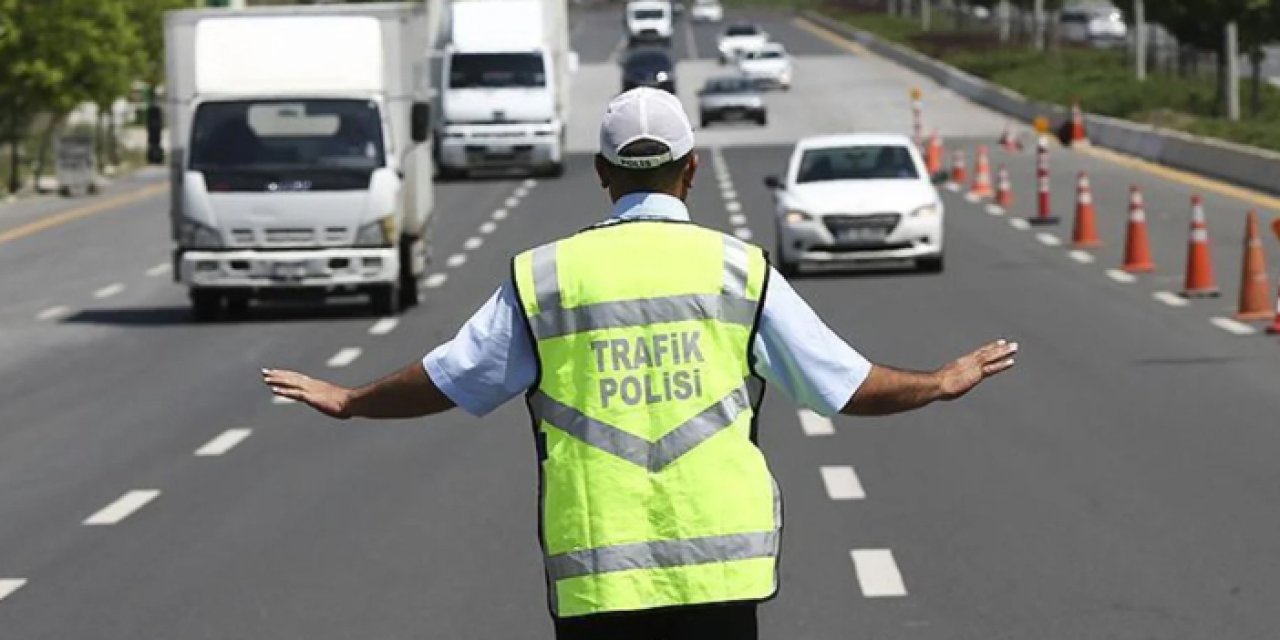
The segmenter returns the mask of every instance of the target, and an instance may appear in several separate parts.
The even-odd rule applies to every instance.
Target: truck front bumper
[[[177,250],[174,255],[175,273],[179,281],[193,288],[213,288],[259,290],[282,289],[314,289],[340,291],[357,291],[372,286],[396,283],[400,273],[399,252],[395,247],[382,248],[344,248],[270,251],[219,251]]]
[[[446,168],[461,170],[496,168],[549,168],[562,162],[560,127],[554,124],[539,125],[460,125],[446,127],[444,134],[440,137],[437,162]]]

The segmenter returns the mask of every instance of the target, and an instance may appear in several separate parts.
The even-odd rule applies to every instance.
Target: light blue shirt
[[[796,403],[823,415],[833,415],[843,408],[870,372],[871,363],[828,328],[778,272],[771,271],[753,350],[756,357],[755,374],[784,390]],[[462,327],[454,339],[435,348],[422,361],[431,380],[456,404],[475,416],[483,416],[511,399],[524,394],[535,381],[537,367],[536,356],[522,317],[513,284],[509,278]],[[631,194],[618,200],[611,215],[616,219],[650,218],[689,221],[689,215],[683,201],[664,194]]]

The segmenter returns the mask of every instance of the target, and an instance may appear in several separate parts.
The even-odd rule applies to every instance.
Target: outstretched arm
[[[358,388],[349,388],[313,378],[294,371],[274,369],[262,369],[262,379],[275,395],[302,402],[331,417],[342,419],[357,417],[390,419],[420,417],[445,411],[456,405],[438,388],[426,373],[421,363],[414,363],[381,379]]]
[[[912,410],[939,400],[949,400],[961,397],[984,380],[1008,369],[1014,365],[1013,357],[1018,348],[1018,344],[999,339],[974,351],[933,372],[915,372],[896,369],[881,365],[873,365],[870,373],[840,413],[850,415],[885,415]]]

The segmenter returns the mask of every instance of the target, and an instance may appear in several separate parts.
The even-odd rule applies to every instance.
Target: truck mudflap
[[[193,288],[262,289],[282,288],[355,289],[396,283],[400,275],[400,252],[396,247],[381,248],[345,248],[275,251],[179,251],[175,253],[175,271],[179,281]]]

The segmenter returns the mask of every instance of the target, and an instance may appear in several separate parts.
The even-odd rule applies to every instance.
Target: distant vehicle
[[[444,51],[440,95],[442,112],[437,124],[436,154],[441,177],[454,177],[485,169],[519,169],[555,176],[562,172],[565,134],[569,111],[570,82],[577,65],[576,55],[568,48],[567,11],[564,0],[455,0],[450,3],[449,42]]]
[[[752,121],[761,126],[767,125],[767,108],[763,98],[751,80],[736,76],[709,78],[698,94],[701,127],[705,128],[715,121]]]
[[[425,270],[432,195],[428,93],[419,76],[434,46],[427,4],[398,4],[194,9],[166,13],[164,28],[172,189],[171,210],[175,280],[187,285],[195,319],[204,321],[245,310],[251,299],[280,295],[368,294],[374,312],[387,315],[418,301],[418,281]]]
[[[673,34],[673,12],[672,3],[665,0],[632,0],[625,6],[625,19],[628,41],[631,46],[641,43],[660,43],[669,47]]]
[[[631,50],[626,56],[622,64],[622,92],[641,86],[646,86],[662,89],[674,94],[676,93],[676,82],[675,65],[671,56],[665,49],[653,47],[644,47]]]
[[[769,35],[757,25],[753,24],[742,23],[729,25],[719,38],[717,45],[719,62],[723,64],[734,61],[744,52],[759,49],[769,42]]]
[[[738,57],[738,67],[743,76],[763,87],[779,87],[784,90],[789,90],[792,78],[792,67],[790,59],[782,45],[777,43],[768,43],[758,49],[745,51]]]
[[[1060,32],[1063,41],[1099,47],[1112,47],[1125,45],[1128,34],[1123,14],[1119,8],[1108,4],[1078,4],[1064,7],[1059,14]]]
[[[919,269],[929,272],[943,271],[943,204],[912,141],[901,135],[851,134],[804,138],[795,146],[785,176],[765,178],[775,197],[777,232],[776,265],[784,274],[798,272],[803,266],[813,264],[837,265],[866,261],[913,260]]]
[[[695,0],[690,12],[692,20],[700,22],[717,23],[723,21],[723,7],[718,0]]]

